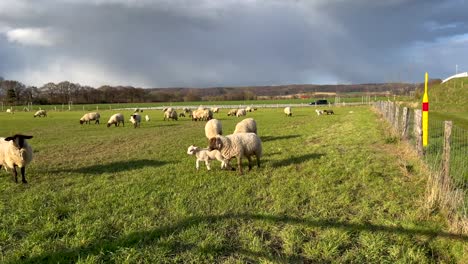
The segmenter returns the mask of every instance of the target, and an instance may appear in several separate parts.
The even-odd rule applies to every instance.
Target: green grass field
[[[33,118],[31,113],[18,112],[13,115],[0,112],[0,136],[8,136],[18,132],[35,136],[29,142],[34,148],[35,158],[26,171],[29,185],[12,183],[10,172],[0,171],[0,263],[174,263],[343,263],[467,263],[468,237],[450,233],[443,218],[437,212],[427,215],[423,209],[425,174],[420,161],[401,144],[392,140],[387,128],[368,107],[335,108],[335,115],[317,116],[311,107],[294,109],[294,116],[288,119],[278,108],[264,109],[247,115],[256,119],[263,146],[262,166],[239,176],[236,172],[220,170],[218,162],[214,162],[211,172],[203,165],[197,173],[195,166],[195,158],[186,154],[188,145],[206,146],[207,140],[204,135],[204,122],[193,122],[186,118],[175,121],[162,121],[162,111],[143,111],[153,119],[136,130],[127,121],[125,127],[106,127],[105,123],[113,111],[101,111],[101,125],[79,125],[78,121],[84,112],[49,112],[48,118]],[[224,134],[230,134],[240,119],[226,116],[226,109],[214,117],[222,121]],[[131,112],[124,112],[127,120]]]

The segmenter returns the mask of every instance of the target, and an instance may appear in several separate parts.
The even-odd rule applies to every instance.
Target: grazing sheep
[[[162,120],[171,120],[169,119],[176,120],[177,122],[178,118],[177,113],[174,109],[170,108],[168,108],[168,110],[164,112],[164,119]]]
[[[242,133],[253,133],[257,134],[257,128],[256,121],[252,118],[247,118],[237,123],[234,131],[233,134]]]
[[[23,183],[27,183],[25,176],[25,168],[32,160],[33,156],[33,152],[31,146],[27,143],[26,139],[30,139],[33,137],[24,135],[17,134],[10,137],[4,138],[0,138],[0,170],[3,165],[6,170],[11,168],[15,183],[18,183],[16,167],[20,168]]]
[[[117,113],[113,115],[109,118],[109,119],[107,123],[107,127],[109,127],[114,124],[117,128],[121,122],[124,127],[124,117],[121,113]]]
[[[184,113],[182,111],[179,115],[179,117],[186,117]]]
[[[81,118],[80,119],[80,124],[86,123],[89,124],[91,123],[89,122],[95,120],[95,124],[99,124],[100,114],[96,112],[91,112],[86,114]]]
[[[230,116],[235,116],[238,110],[239,109],[231,109],[228,113],[227,115]]]
[[[133,113],[135,114],[132,114],[129,121],[134,125],[134,128],[140,127],[141,119],[141,115],[137,113]]]
[[[148,122],[150,121],[150,119],[149,115],[145,115],[145,121]]]
[[[219,112],[219,108],[217,107],[213,107],[212,109],[211,107],[211,111],[214,113],[218,113]]]
[[[252,107],[249,106],[245,108],[245,111],[248,112],[252,112],[253,111]]]
[[[323,113],[323,111],[318,109],[315,109],[315,111],[317,114],[318,115],[322,115]]]
[[[34,117],[47,117],[47,115],[46,110],[38,110],[34,115]]]
[[[183,110],[183,112],[187,114],[191,113],[191,112],[190,108],[184,107]]]
[[[217,136],[218,135],[222,135],[222,126],[220,121],[216,119],[212,119],[208,121],[205,126],[205,134],[208,139],[210,139]]]
[[[334,112],[333,110],[323,110],[323,113],[326,113],[327,115],[332,114],[333,116]]]
[[[197,159],[196,162],[196,166],[197,172],[199,169],[199,163],[200,161],[204,161],[208,170],[211,170],[210,166],[211,160],[215,160],[215,159],[221,162],[221,169],[222,169],[228,166],[227,165],[224,159],[219,150],[216,150],[202,149],[193,145],[192,145],[188,147],[187,154],[191,155],[195,155]]]
[[[8,108],[7,110],[6,108],[6,113],[14,114],[14,112],[13,108]]]
[[[199,121],[203,120],[207,121],[212,119],[213,117],[213,112],[209,109],[197,109],[192,112],[192,120],[195,121]]]
[[[284,110],[284,114],[285,112],[286,116],[292,116],[292,111],[291,107],[285,107]]]
[[[245,116],[246,116],[246,110],[244,109],[238,109],[236,113],[236,117]]]
[[[257,162],[257,166],[260,167],[260,158],[262,154],[262,143],[260,139],[256,134],[252,133],[239,133],[226,136],[219,135],[210,139],[209,145],[209,149],[212,150],[216,149],[220,151],[223,157],[226,161],[227,166],[229,166],[229,161],[236,156],[239,174],[243,174],[242,166],[241,162],[243,157],[247,157],[248,161],[249,170],[251,170],[252,166],[251,156],[255,155]]]

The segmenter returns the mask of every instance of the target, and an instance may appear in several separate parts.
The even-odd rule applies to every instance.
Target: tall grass
[[[183,118],[178,121],[162,121],[162,111],[144,111],[153,118],[137,130],[130,126],[106,128],[104,124],[113,111],[101,111],[102,125],[78,125],[82,112],[51,112],[47,118],[33,118],[30,113],[0,114],[0,136],[22,132],[35,136],[29,141],[35,151],[35,159],[27,169],[28,185],[14,184],[6,172],[0,171],[0,263],[74,263],[98,263],[105,262],[128,263],[185,262],[208,263],[271,262],[290,263],[299,262],[416,263],[447,262],[464,262],[468,237],[447,233],[445,221],[436,213],[429,217],[421,212],[425,178],[420,162],[399,143],[386,140],[384,131],[388,130],[367,107],[335,108],[335,115],[318,116],[310,108],[293,108],[293,117],[287,118],[280,109],[262,109],[247,115],[256,119],[264,150],[262,166],[239,176],[236,172],[220,170],[217,162],[209,173],[203,166],[197,173],[194,158],[185,153],[190,144],[205,146],[204,122],[194,122]],[[215,116],[222,121],[224,134],[229,134],[240,119],[228,117],[225,111]],[[402,154],[406,157],[404,166],[400,161]]]

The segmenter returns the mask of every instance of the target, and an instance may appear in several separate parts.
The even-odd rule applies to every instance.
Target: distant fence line
[[[427,194],[427,204],[430,209],[437,205],[446,211],[453,227],[463,233],[468,233],[468,131],[462,128],[453,125],[452,121],[440,121],[431,119],[429,113],[428,142],[428,146],[423,148],[422,141],[422,118],[421,110],[416,110],[401,106],[394,102],[385,102],[382,101],[374,103],[374,108],[381,113],[384,119],[388,121],[392,128],[392,132],[403,140],[409,141],[414,148],[431,170],[431,174],[428,179]]]
[[[88,105],[90,104],[82,105],[73,104],[51,105],[35,105],[31,104],[12,106],[7,106],[1,103],[0,107],[2,112],[4,112],[8,109],[12,109],[15,111],[34,111],[38,110],[57,111],[80,111],[119,110],[133,110],[137,108],[147,110],[161,110],[167,107],[171,107],[175,109],[181,109],[185,108],[196,109],[201,105],[174,105],[170,104],[163,106],[145,106],[139,107],[137,103],[135,107],[122,107],[117,104],[102,104]],[[235,104],[227,105],[207,104],[201,106],[208,107],[217,107],[223,109],[252,107],[257,108],[283,108],[288,106],[293,107],[339,107],[348,106],[369,105],[371,102],[341,102],[337,103],[332,103],[325,105],[312,105],[304,103],[298,104]]]

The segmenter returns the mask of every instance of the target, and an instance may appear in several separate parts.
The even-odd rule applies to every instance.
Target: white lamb
[[[113,115],[109,118],[109,119],[107,123],[107,127],[110,127],[111,125],[115,125],[116,127],[120,125],[121,122],[124,127],[124,117],[121,113],[117,113]]]
[[[38,110],[34,115],[34,117],[47,117],[47,113],[46,110]]]
[[[149,115],[145,115],[145,121],[148,122],[150,121],[150,119]]]
[[[14,112],[12,108],[8,108],[7,110],[6,108],[6,113],[8,113],[13,114]]]
[[[210,139],[217,136],[218,135],[222,135],[222,126],[220,121],[216,119],[212,119],[208,121],[205,126],[205,134],[208,139]]]
[[[134,128],[140,127],[141,121],[141,115],[136,113],[135,113],[133,114],[132,114],[129,121],[134,125]]]
[[[257,166],[260,167],[260,158],[262,154],[262,143],[260,139],[256,134],[252,133],[239,133],[226,136],[219,135],[215,137],[210,139],[209,147],[210,151],[216,149],[220,151],[228,166],[230,159],[236,157],[238,166],[239,174],[243,174],[242,166],[241,162],[243,157],[246,157],[248,160],[249,171],[252,167],[252,163],[251,156],[256,156]]]
[[[233,134],[240,133],[253,133],[257,134],[257,128],[256,121],[252,118],[247,118],[237,123],[234,131]]]
[[[3,165],[6,170],[11,168],[15,183],[18,182],[17,178],[17,174],[16,167],[20,168],[23,183],[27,183],[25,176],[25,168],[32,160],[33,156],[33,152],[31,146],[27,143],[26,139],[30,139],[33,137],[24,135],[17,134],[10,137],[4,138],[0,138],[0,170]]]
[[[221,162],[221,169],[227,167],[226,163],[221,154],[219,150],[216,150],[202,149],[193,145],[192,145],[188,147],[187,154],[191,155],[195,155],[197,159],[196,162],[196,166],[197,172],[199,169],[199,163],[200,161],[204,161],[208,170],[211,170],[210,164],[211,160],[215,160],[215,159]]]
[[[322,115],[323,113],[323,111],[318,109],[315,109],[315,111],[317,114],[318,115]]]
[[[292,116],[292,112],[291,107],[285,107],[284,109],[284,113],[288,116]]]
[[[80,124],[86,123],[89,124],[91,123],[89,122],[95,120],[95,124],[99,124],[100,114],[96,112],[91,112],[86,114],[81,118],[80,119]]]

